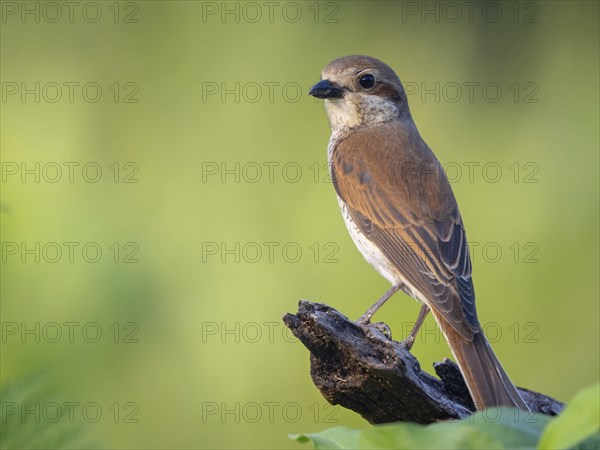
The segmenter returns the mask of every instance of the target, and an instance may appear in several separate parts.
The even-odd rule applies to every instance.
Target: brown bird
[[[404,341],[409,349],[427,313],[431,311],[442,331],[459,366],[477,409],[500,405],[507,405],[529,410],[490,347],[477,318],[470,257],[465,231],[456,200],[442,166],[420,135],[410,113],[406,93],[396,73],[386,64],[370,56],[354,55],[336,59],[323,69],[321,80],[311,88],[309,95],[325,100],[325,106],[332,132],[328,148],[328,156],[332,178],[344,220],[354,242],[365,258],[393,286],[358,320],[367,324],[373,314],[399,289],[424,304],[410,336]]]

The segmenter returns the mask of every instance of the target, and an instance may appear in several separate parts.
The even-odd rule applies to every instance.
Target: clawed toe
[[[415,339],[413,335],[409,336],[400,343],[406,348],[409,352],[414,344]]]

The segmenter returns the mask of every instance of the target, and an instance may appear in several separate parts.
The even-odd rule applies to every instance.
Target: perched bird
[[[480,410],[490,406],[507,405],[529,410],[490,347],[477,318],[470,257],[465,231],[456,200],[442,166],[420,135],[409,110],[406,93],[398,76],[388,65],[370,56],[354,55],[336,59],[324,68],[320,81],[311,88],[309,94],[324,101],[332,133],[328,147],[328,156],[331,174],[344,220],[354,242],[365,258],[393,286],[358,320],[367,324],[373,314],[399,289],[424,304],[410,336],[404,341],[409,349],[427,313],[431,311],[443,333],[459,366],[476,407]]]

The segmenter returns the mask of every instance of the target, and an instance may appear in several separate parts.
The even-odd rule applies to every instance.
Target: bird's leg
[[[404,284],[400,283],[393,286],[374,304],[359,318],[357,322],[364,325],[369,324],[371,318],[391,296],[397,292]]]
[[[427,305],[423,304],[420,311],[416,321],[408,337],[402,341],[407,350],[411,349],[414,343],[416,336],[418,332],[429,312],[429,308]]]

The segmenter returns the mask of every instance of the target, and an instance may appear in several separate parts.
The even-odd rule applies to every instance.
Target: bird
[[[405,90],[399,78],[392,68],[378,59],[364,55],[351,55],[335,59],[322,70],[321,79],[310,88],[309,95],[323,100],[332,134],[327,149],[330,174],[344,221],[353,241],[366,260],[391,284],[391,288],[359,319],[359,323],[368,324],[377,310],[396,292],[403,291],[423,305],[412,330],[403,343],[410,350],[420,327],[429,312],[434,316],[457,362],[477,410],[504,405],[528,411],[528,407],[491,348],[477,317],[471,262],[465,229],[453,191],[441,164],[421,136],[411,115]]]

